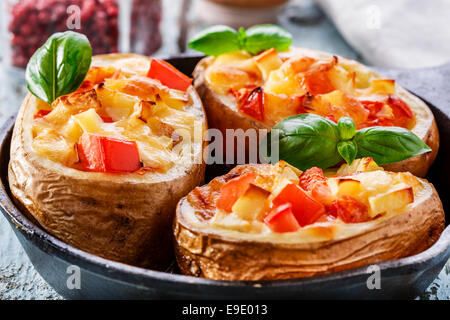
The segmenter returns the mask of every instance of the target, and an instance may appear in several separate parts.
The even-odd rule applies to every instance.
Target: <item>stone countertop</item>
[[[0,214],[0,300],[13,299],[62,299],[62,297],[51,288],[34,269],[32,265],[4,217]],[[279,23],[294,35],[294,45],[313,48],[327,51],[362,61],[361,57],[351,48],[339,34],[330,21],[308,0],[299,0],[299,3],[293,2],[279,18]],[[15,114],[26,92],[23,71],[9,68],[0,64],[0,127],[11,115]],[[172,27],[178,23],[182,1],[164,0],[164,14],[161,28],[164,36],[164,43],[162,47],[155,55],[160,57],[174,55],[183,50],[183,41],[179,41],[180,35],[177,28]],[[437,299],[450,300],[450,261],[436,279],[419,299]],[[197,0],[193,0],[190,10],[186,15],[188,37],[205,26],[197,20],[195,15]]]

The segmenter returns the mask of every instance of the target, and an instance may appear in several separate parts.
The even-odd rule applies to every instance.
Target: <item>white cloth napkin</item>
[[[354,49],[361,53],[364,58],[368,63],[379,66],[405,68],[419,68],[440,65],[450,61],[450,0],[431,0],[427,1],[413,0],[315,0],[334,23],[343,36]]]

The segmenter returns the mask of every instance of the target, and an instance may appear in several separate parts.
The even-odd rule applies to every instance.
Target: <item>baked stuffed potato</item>
[[[209,184],[196,188],[178,203],[174,228],[176,257],[181,270],[185,274],[220,280],[267,280],[313,276],[404,257],[418,253],[431,246],[438,238],[444,228],[444,213],[438,194],[430,183],[409,173],[397,173],[385,171],[369,158],[356,159],[351,165],[345,164],[335,172],[324,172],[316,167],[302,172],[282,161],[275,165],[263,164],[252,164],[238,166],[225,175],[212,180]]]
[[[204,133],[206,129],[206,121],[201,101],[193,87],[186,81],[184,90],[170,88],[147,76],[151,59],[143,56],[128,54],[113,54],[93,57],[92,64],[82,85],[76,92],[59,97],[50,105],[30,94],[26,97],[18,114],[12,139],[9,169],[9,180],[11,191],[18,205],[22,207],[47,231],[70,245],[105,258],[133,265],[158,269],[165,269],[173,257],[171,229],[177,201],[203,181],[205,166],[202,158]],[[154,60],[162,66],[167,66],[162,61]]]
[[[292,48],[287,52],[278,52],[273,49],[266,50],[256,56],[242,51],[222,54],[216,57],[207,57],[201,60],[194,72],[195,86],[204,104],[210,128],[219,128],[225,135],[226,129],[270,129],[277,123],[287,117],[303,113],[314,113],[336,122],[343,117],[349,117],[353,119],[358,129],[376,126],[398,126],[411,130],[431,148],[431,152],[383,166],[385,169],[398,172],[408,171],[418,176],[424,177],[435,158],[439,147],[439,133],[432,113],[424,102],[398,85],[392,80],[383,78],[365,66],[355,61],[322,52],[307,49]]]

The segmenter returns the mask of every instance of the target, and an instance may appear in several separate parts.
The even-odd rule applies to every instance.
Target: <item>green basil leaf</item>
[[[337,149],[339,153],[345,161],[349,164],[351,164],[355,159],[357,155],[357,146],[355,142],[351,141],[342,141],[337,144]]]
[[[353,140],[357,144],[358,152],[358,158],[365,157],[372,157],[377,164],[382,165],[396,162],[431,151],[431,149],[419,138],[413,133],[405,128],[397,127],[370,127],[358,131]]]
[[[237,51],[241,49],[241,37],[236,30],[227,26],[220,25],[216,25],[205,29],[194,36],[192,40],[188,44],[189,48],[199,51],[207,55],[213,56],[217,56],[224,53]]]
[[[333,166],[343,160],[337,151],[337,145],[339,141],[339,135],[335,123],[323,117],[313,114],[299,114],[285,119],[273,127],[279,132],[279,137],[278,141],[272,141],[272,143],[278,143],[279,158],[302,170],[315,166],[326,168]],[[271,141],[269,132],[268,138],[262,142]]]
[[[353,138],[356,133],[356,127],[354,122],[351,118],[347,117],[343,117],[341,118],[340,118],[337,124],[338,131],[340,136],[341,140],[349,140]]]
[[[28,90],[34,95],[40,99],[50,104],[60,96],[76,91],[83,81],[90,67],[92,55],[92,49],[86,36],[72,31],[68,31],[63,33],[56,33],[51,36],[41,48],[39,48],[31,58],[26,69],[26,78]]]
[[[246,32],[244,28],[242,27],[238,29],[238,36],[239,40],[240,48],[243,48],[245,44],[246,38]]]
[[[292,35],[281,27],[274,25],[266,24],[268,25],[258,25],[250,28],[246,30],[246,37],[244,45],[245,50],[252,54],[257,54],[267,49],[274,48],[278,51],[283,51],[289,49],[292,42]]]

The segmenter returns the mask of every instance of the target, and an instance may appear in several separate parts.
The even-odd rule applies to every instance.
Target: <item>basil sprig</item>
[[[217,25],[207,28],[194,36],[188,45],[192,49],[199,51],[207,55],[214,56],[235,51],[244,50],[252,54],[256,54],[267,49],[274,48],[278,51],[288,50],[292,42],[292,35],[281,27],[274,25],[267,24],[254,26],[246,30],[241,28],[237,31],[230,27],[222,25]]]
[[[350,164],[354,159],[364,157],[372,157],[377,164],[382,165],[400,161],[431,151],[427,145],[411,131],[400,127],[374,127],[366,128],[356,131],[354,121],[347,117],[343,117],[336,124],[332,121],[318,115],[305,113],[287,118],[277,124],[261,143],[269,145],[268,150],[279,150],[279,159],[284,160],[302,170],[315,166],[325,169],[336,165],[343,160]],[[267,163],[271,161],[270,153],[265,159]],[[274,143],[278,145],[276,149],[269,146]],[[271,134],[273,130],[277,130],[278,135]],[[276,140],[270,137],[279,136]]]
[[[380,165],[401,161],[411,157],[432,151],[425,143],[409,130],[401,127],[371,127],[359,130],[356,134],[353,140],[358,146],[358,157],[371,157]]]
[[[358,148],[356,143],[350,140],[356,135],[356,126],[354,122],[351,118],[345,117],[341,117],[338,122],[337,127],[340,139],[340,140],[337,144],[337,151],[347,163],[352,163],[355,159],[357,155]]]
[[[40,99],[50,104],[59,97],[77,90],[85,78],[91,64],[92,50],[89,41],[85,35],[71,31],[60,33],[55,33],[46,41],[44,45],[35,52],[28,63],[26,70],[26,78],[28,90],[34,95]]]

